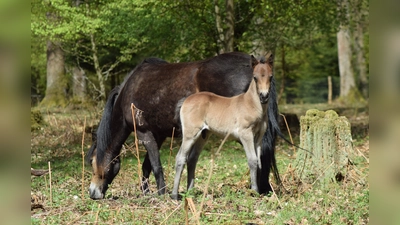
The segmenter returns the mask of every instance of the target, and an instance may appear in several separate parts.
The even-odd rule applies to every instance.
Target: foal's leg
[[[254,140],[253,133],[251,132],[245,132],[242,136],[241,134],[240,141],[242,142],[246,155],[250,171],[251,183],[251,189],[252,189],[258,192],[257,179],[257,175],[258,159],[255,151],[254,144]]]
[[[257,160],[258,169],[261,169],[262,164],[261,163],[261,159],[260,159],[262,148],[261,150],[262,138],[263,137],[260,131],[254,138],[254,147],[256,152]]]
[[[209,136],[208,132],[206,133],[205,133],[205,137],[198,137],[197,141],[194,144],[190,153],[187,163],[187,169],[188,173],[187,180],[187,188],[188,190],[194,187],[195,175],[195,171],[198,159],[201,152]],[[203,132],[206,132],[205,129]]]
[[[182,172],[187,161],[187,158],[192,147],[195,141],[193,139],[189,139],[184,137],[182,141],[182,144],[176,156],[176,162],[175,166],[176,172],[174,180],[174,185],[171,196],[172,199],[178,200],[178,197],[179,185]]]

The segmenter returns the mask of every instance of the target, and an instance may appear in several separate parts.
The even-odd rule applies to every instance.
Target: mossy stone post
[[[342,180],[346,174],[346,169],[349,161],[349,157],[353,154],[351,130],[351,126],[347,118],[343,116],[339,116],[335,111],[329,110],[325,112],[313,109],[307,111],[305,116],[301,116],[300,121],[300,147],[301,147],[313,153],[311,155],[308,151],[298,150],[295,165],[297,175],[302,182],[313,184],[317,182],[324,186],[329,183]]]

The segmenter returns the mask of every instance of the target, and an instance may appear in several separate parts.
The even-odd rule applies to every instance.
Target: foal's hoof
[[[171,199],[176,200],[180,200],[178,201],[182,200],[182,196],[178,194],[172,194],[170,195]]]
[[[245,196],[246,194],[246,196],[255,197],[259,197],[260,195],[258,192],[252,189],[247,189],[246,192]]]

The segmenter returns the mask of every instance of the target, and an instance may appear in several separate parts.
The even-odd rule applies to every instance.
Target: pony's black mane
[[[111,120],[112,113],[115,101],[119,93],[120,87],[121,86],[116,86],[110,91],[105,107],[103,114],[96,132],[96,137],[101,137],[103,138],[96,139],[94,142],[87,155],[87,161],[90,156],[92,156],[94,150],[97,149],[96,151],[97,157],[97,164],[101,163],[104,158],[105,152],[107,148],[111,143],[112,138],[111,137],[110,125],[109,121]]]

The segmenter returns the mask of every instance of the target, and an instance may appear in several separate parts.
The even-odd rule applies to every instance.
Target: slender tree
[[[225,42],[224,51],[227,52],[232,52],[234,49],[234,30],[235,22],[234,13],[235,15],[234,6],[234,1],[232,0],[226,0],[226,24],[227,28],[225,34]]]

